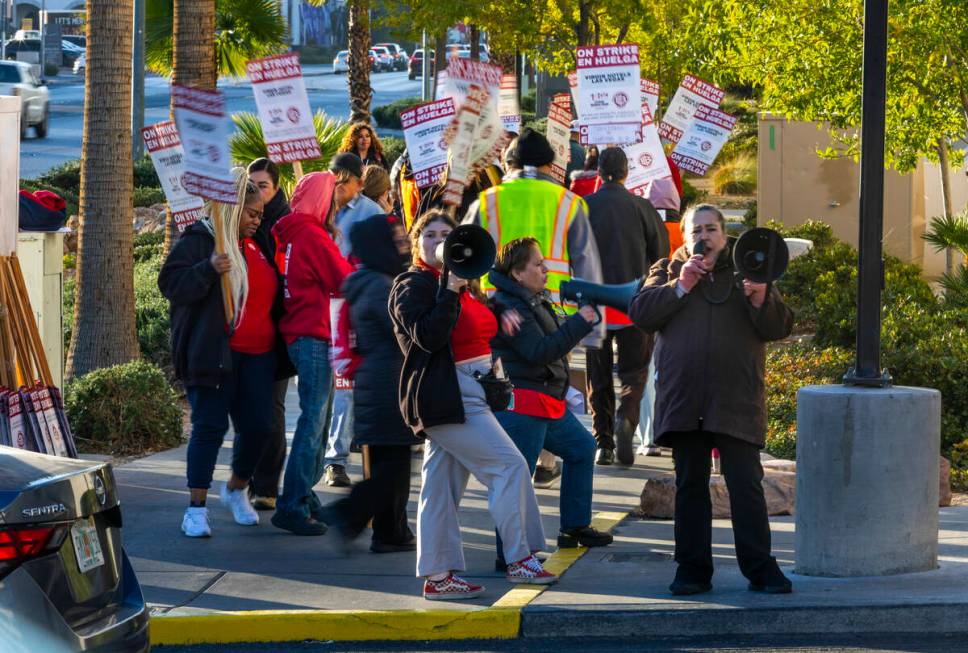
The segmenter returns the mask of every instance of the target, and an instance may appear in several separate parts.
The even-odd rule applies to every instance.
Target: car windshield
[[[20,83],[20,77],[16,66],[8,65],[0,65],[0,83]]]

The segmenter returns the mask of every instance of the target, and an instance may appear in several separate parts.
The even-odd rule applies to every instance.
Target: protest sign
[[[671,176],[671,171],[668,164],[658,132],[648,105],[644,104],[642,108],[642,142],[622,146],[628,158],[628,176],[625,183],[626,188],[631,192],[640,196],[647,196],[649,184],[656,179]]]
[[[446,85],[443,90],[443,95],[452,98],[456,109],[459,110],[469,93],[471,86],[476,86],[484,89],[488,94],[489,100],[497,111],[502,77],[502,72],[499,67],[468,59],[453,58],[448,63]]]
[[[275,163],[285,163],[320,158],[320,151],[298,55],[293,53],[287,53],[250,61],[246,65],[248,77],[251,82],[269,156]]]
[[[570,134],[571,114],[570,110],[564,108],[560,100],[550,103],[547,124],[547,139],[555,154],[555,158],[552,164],[552,174],[560,183],[564,183],[566,171],[570,157]],[[568,94],[557,94],[554,99],[563,97],[567,103]]]
[[[172,94],[175,122],[183,143],[185,168],[181,183],[189,193],[228,204],[236,203],[236,193],[231,172],[231,162],[229,148],[229,133],[225,110],[224,96],[219,90],[211,91],[172,84]]]
[[[691,75],[686,75],[681,83],[663,117],[659,127],[659,135],[663,140],[677,144],[688,129],[699,106],[706,106],[714,109],[718,108],[725,94],[723,90],[712,84]]]
[[[499,101],[499,113],[504,130],[520,134],[522,121],[518,99],[518,87],[516,74],[504,74],[501,79]]]
[[[713,108],[700,104],[687,131],[677,144],[670,157],[680,168],[702,176],[706,173],[727,140],[736,121],[735,117]]]
[[[401,112],[400,116],[415,181],[418,187],[424,188],[435,184],[447,164],[447,144],[444,139],[444,131],[454,118],[455,108],[451,98],[445,98]]]
[[[577,90],[577,71],[573,71],[568,73],[567,77],[569,85],[570,93],[573,104],[577,107],[577,100],[576,96]]]
[[[633,44],[604,46],[584,46],[577,49],[577,76],[576,109],[588,143],[636,143],[641,137],[641,94],[638,46]]]
[[[482,108],[491,101],[489,93],[484,89],[475,85],[469,85],[463,103],[457,111],[455,118],[445,132],[445,137],[449,150],[448,158],[450,167],[443,197],[443,204],[454,207],[460,205],[467,179],[471,172],[474,161],[471,158],[474,141],[480,127]]]
[[[654,117],[657,113],[659,100],[660,86],[658,82],[643,78],[640,82],[640,87],[642,99],[642,104],[648,107],[650,116]]]
[[[178,231],[182,232],[189,226],[204,216],[204,203],[202,199],[189,193],[182,185],[181,180],[185,171],[184,152],[176,125],[171,121],[166,121],[142,128],[141,133],[147,150],[159,179]]]

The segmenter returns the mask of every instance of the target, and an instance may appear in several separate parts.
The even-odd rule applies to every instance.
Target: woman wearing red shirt
[[[244,169],[237,169],[236,183],[239,190],[236,205],[211,203],[209,209],[224,223],[224,254],[215,254],[215,230],[209,217],[189,227],[171,251],[159,275],[159,287],[170,303],[172,327],[173,359],[179,378],[183,381],[191,408],[192,431],[187,452],[187,475],[191,501],[183,517],[182,530],[188,537],[207,537],[212,535],[206,503],[216,461],[231,418],[237,434],[233,454],[231,479],[222,487],[221,498],[240,525],[255,525],[260,521],[248,498],[246,488],[272,430],[271,390],[276,366],[275,345],[276,332],[271,313],[278,288],[277,272],[252,239],[262,219],[263,203],[258,189],[246,179]],[[230,324],[226,324],[220,277],[227,274],[235,311]]]
[[[442,263],[435,252],[456,225],[443,211],[430,211],[419,218],[410,233],[414,248],[414,265],[396,279],[390,295],[389,306],[396,336],[404,356],[400,387],[400,402],[405,422],[420,437],[427,437],[422,474],[423,483],[418,510],[418,546],[417,575],[425,578],[423,596],[430,600],[464,599],[480,595],[484,590],[453,573],[465,569],[458,512],[460,498],[471,473],[488,488],[488,507],[503,538],[508,580],[517,583],[549,584],[558,578],[544,569],[533,553],[544,546],[544,534],[527,464],[488,406],[482,386],[472,374],[491,370],[490,339],[498,332],[497,320],[484,303],[467,288],[467,282],[450,273],[445,287],[440,282]]]

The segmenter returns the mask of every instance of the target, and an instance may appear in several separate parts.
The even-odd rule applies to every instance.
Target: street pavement
[[[83,129],[84,77],[66,73],[50,80],[50,130],[46,139],[36,139],[31,129],[27,138],[21,142],[21,178],[35,178],[60,163],[80,158]],[[322,109],[328,116],[347,120],[350,114],[346,74],[333,75],[329,65],[303,66],[311,110]],[[371,74],[371,85],[374,91],[372,107],[380,106],[407,97],[420,96],[420,80],[409,81],[405,72]],[[150,75],[145,79],[145,126],[169,119],[170,85],[166,78]],[[230,113],[256,110],[251,86],[247,80],[222,79],[218,85],[226,94],[227,106]]]
[[[617,539],[611,547],[590,550],[567,570],[560,583],[533,597],[521,612],[519,636],[534,643],[549,636],[631,641],[645,633],[652,638],[782,635],[910,633],[968,633],[968,506],[940,509],[940,567],[934,571],[886,577],[843,579],[805,577],[794,574],[794,517],[771,518],[775,556],[794,582],[794,594],[774,597],[750,592],[736,565],[730,523],[721,519],[714,522],[714,591],[693,597],[670,597],[667,588],[675,572],[672,522],[628,516],[612,530]],[[227,440],[220,454],[215,489],[209,498],[214,533],[211,539],[191,540],[178,531],[186,501],[184,447],[118,465],[115,470],[123,503],[125,544],[153,614],[177,616],[260,610],[380,611],[439,610],[466,613],[496,604],[512,588],[494,568],[494,536],[483,487],[472,479],[460,509],[469,579],[486,585],[488,592],[476,601],[428,603],[420,596],[421,584],[414,576],[415,554],[369,554],[366,534],[356,542],[350,555],[343,555],[333,536],[297,537],[272,527],[265,512],[262,525],[238,527],[218,499],[217,484],[228,477],[231,441]],[[637,459],[635,467],[596,467],[593,514],[633,512],[646,478],[671,469],[670,457]],[[537,491],[544,519],[548,549],[553,551],[558,519],[558,487]],[[419,483],[419,457],[414,456],[409,512],[413,529]],[[287,399],[287,426],[290,438],[298,413],[294,382]],[[321,486],[316,488],[325,503],[349,491]],[[353,454],[349,471],[355,481],[361,477],[359,456]],[[334,639],[321,627],[319,640]]]

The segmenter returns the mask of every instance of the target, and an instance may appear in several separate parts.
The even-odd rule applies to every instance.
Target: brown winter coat
[[[765,371],[766,342],[785,338],[792,331],[793,315],[774,286],[760,309],[754,308],[744,294],[741,280],[735,272],[729,247],[720,256],[710,278],[701,280],[689,293],[680,298],[675,291],[679,272],[689,257],[684,246],[669,259],[662,259],[653,266],[645,283],[631,302],[629,315],[634,324],[649,332],[659,332],[655,349],[656,393],[654,426],[657,444],[673,447],[676,432],[702,430],[729,435],[761,447],[765,444],[767,421],[764,375]]]

